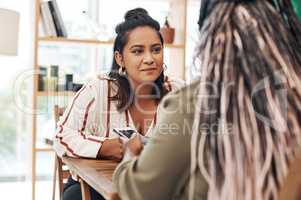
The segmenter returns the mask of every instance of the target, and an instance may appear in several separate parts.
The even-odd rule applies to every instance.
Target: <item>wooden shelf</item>
[[[69,91],[39,91],[35,94],[37,94],[37,96],[74,96],[75,92]]]
[[[36,148],[35,151],[38,152],[54,152],[53,148],[51,147],[39,147],[41,148]]]
[[[113,41],[103,41],[87,39],[74,39],[59,37],[40,37],[39,40],[41,42],[59,43],[68,43],[85,44],[93,44],[98,45],[96,44],[108,45],[112,45],[113,43]]]
[[[40,37],[39,40],[40,42],[45,43],[66,43],[83,44],[100,45],[113,45],[113,41],[103,41],[87,39],[75,39],[59,37]],[[185,48],[185,45],[181,44],[166,44],[164,45],[168,48]]]

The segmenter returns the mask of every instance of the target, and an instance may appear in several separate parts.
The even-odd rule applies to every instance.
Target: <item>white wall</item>
[[[29,107],[32,105],[32,76],[27,76],[22,82],[22,84],[18,91],[15,91],[16,81],[23,74],[27,71],[33,69],[33,57],[34,9],[34,0],[0,0],[0,8],[4,8],[14,10],[20,12],[19,43],[18,56],[6,56],[0,55],[0,105],[2,105],[0,117],[3,123],[0,123],[0,141],[7,143],[7,146],[1,146],[2,150],[0,152],[0,179],[1,199],[31,199],[31,138],[31,122],[32,116],[21,109],[15,99],[19,99],[21,103]],[[9,149],[13,146],[13,150]],[[17,180],[13,180],[12,176]]]

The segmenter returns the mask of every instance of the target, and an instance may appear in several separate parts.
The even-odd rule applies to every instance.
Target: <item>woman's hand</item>
[[[121,139],[119,138],[115,138],[113,139],[106,139],[103,143],[98,153],[98,158],[114,160],[119,161],[121,161],[123,157],[124,153],[123,143]]]
[[[112,193],[111,195],[110,193],[108,200],[121,200],[121,199],[118,194],[119,193]]]
[[[134,137],[129,140],[126,145],[127,147],[131,152],[133,154],[138,157],[143,149],[143,145],[141,140],[141,136],[137,133]]]

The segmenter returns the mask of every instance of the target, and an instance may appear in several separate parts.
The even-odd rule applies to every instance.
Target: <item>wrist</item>
[[[103,158],[103,154],[102,156],[103,151],[102,150],[104,149],[102,149],[105,142],[108,138],[104,137],[100,137],[101,145],[97,153],[97,157],[95,158],[102,159]]]
[[[128,161],[133,159],[137,157],[136,155],[132,153],[132,151],[128,148],[126,148],[124,156],[122,162]]]

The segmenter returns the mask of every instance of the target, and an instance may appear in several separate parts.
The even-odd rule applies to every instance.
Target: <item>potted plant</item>
[[[171,28],[167,18],[166,16],[165,20],[164,25],[160,30],[161,33],[163,38],[164,42],[169,44],[173,43],[174,40],[175,30],[174,28]]]

